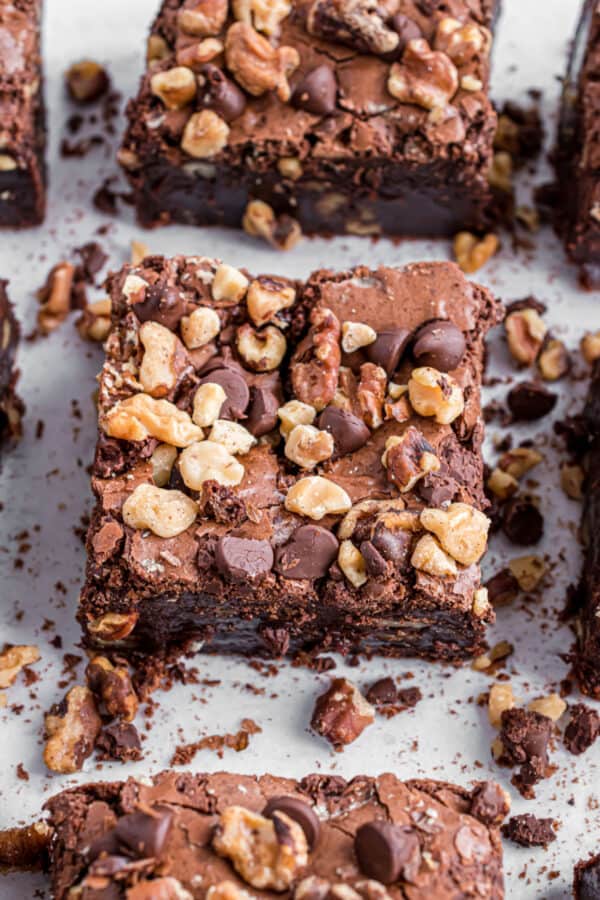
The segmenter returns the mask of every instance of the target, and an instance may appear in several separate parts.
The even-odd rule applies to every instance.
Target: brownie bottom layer
[[[45,194],[41,176],[26,170],[16,170],[0,172],[0,228],[23,228],[41,224],[44,218],[45,206]]]
[[[479,230],[485,227],[490,205],[489,187],[481,175],[473,181],[447,183],[436,170],[420,172],[414,182],[391,164],[358,172],[332,172],[326,181],[309,179],[293,183],[267,175],[248,177],[247,172],[217,170],[210,162],[191,164],[187,171],[161,163],[146,166],[143,177],[132,176],[139,223],[145,227],[176,223],[200,226],[215,225],[240,228],[248,202],[254,199],[265,201],[279,215],[286,214],[297,220],[304,234],[385,234],[401,236],[449,236],[464,228]]]

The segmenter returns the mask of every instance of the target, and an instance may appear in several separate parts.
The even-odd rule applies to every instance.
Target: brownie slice
[[[40,42],[42,0],[0,0],[0,227],[18,228],[32,226],[42,222],[45,212],[45,171],[44,152],[46,139]]]
[[[119,158],[133,186],[139,222],[146,227],[175,222],[242,227],[282,248],[291,246],[300,233],[450,235],[463,228],[482,228],[488,220],[490,197],[487,175],[491,162],[496,116],[488,96],[491,30],[498,5],[492,0],[441,0],[386,2],[360,5],[348,0],[279,0],[266,4],[164,0],[148,41],[148,65],[137,96],[128,106],[129,124]]]
[[[573,895],[576,900],[598,900],[600,897],[600,855],[596,855],[585,861],[581,861],[575,865],[574,876]]]
[[[74,889],[97,900],[155,900],[159,898],[225,898],[229,900],[278,895],[284,898],[323,900],[343,896],[351,900],[384,900],[401,897],[450,899],[477,895],[494,900],[503,899],[502,849],[496,821],[479,817],[475,798],[482,785],[470,792],[449,784],[431,781],[401,781],[390,773],[376,778],[359,776],[349,781],[337,776],[311,775],[299,781],[266,775],[258,777],[220,773],[209,775],[165,772],[153,778],[87,785],[62,792],[45,804],[50,814],[50,869],[54,900],[72,897]]]
[[[88,536],[88,567],[78,615],[88,643],[148,653],[196,640],[215,649],[276,655],[316,647],[455,660],[480,652],[493,612],[480,585],[479,559],[484,551],[488,526],[482,483],[480,386],[485,332],[497,321],[500,307],[487,290],[466,280],[454,263],[427,263],[392,269],[317,272],[305,283],[269,276],[257,277],[204,257],[152,257],[115,275],[110,282],[113,319],[99,391],[99,436],[92,484],[97,501]]]
[[[21,432],[21,419],[24,409],[22,402],[17,396],[15,390],[18,374],[15,368],[15,358],[20,334],[20,330],[7,294],[7,282],[0,279],[0,445],[6,441],[19,437]]]
[[[600,288],[600,132],[597,125],[600,112],[600,8],[595,0],[585,0],[573,47],[564,89],[556,159],[559,194],[561,204],[559,226],[565,240],[567,251],[572,260],[579,265],[581,281],[588,288]]]

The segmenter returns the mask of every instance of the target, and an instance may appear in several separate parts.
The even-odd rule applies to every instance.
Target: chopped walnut
[[[545,563],[541,558],[534,555],[528,555],[512,559],[509,563],[509,569],[517,581],[520,589],[526,592],[530,592],[536,589],[541,582],[546,572],[547,567]]]
[[[545,323],[537,311],[531,307],[517,310],[509,314],[505,321],[505,327],[509,349],[514,359],[522,365],[530,366],[535,362],[542,347],[547,330]]]
[[[600,358],[600,331],[593,333],[586,333],[580,343],[580,349],[583,357],[587,363],[591,365],[596,362],[596,360]]]
[[[174,464],[177,459],[177,449],[170,445],[162,443],[155,448],[150,459],[152,466],[152,475],[154,483],[157,487],[165,487],[169,482]]]
[[[353,506],[347,492],[334,482],[321,476],[308,476],[299,480],[289,488],[285,501],[285,506],[287,510],[315,520],[319,520],[328,515],[337,515],[346,513]]]
[[[75,274],[75,266],[67,262],[61,262],[54,266],[49,273],[46,284],[38,293],[38,297],[42,305],[37,315],[38,328],[42,334],[48,334],[55,330],[66,319],[72,308],[71,300]]]
[[[167,109],[178,110],[189,104],[195,98],[197,90],[196,78],[192,70],[184,66],[178,66],[167,70],[155,73],[151,78],[150,84],[152,93],[160,98]]]
[[[485,587],[480,587],[475,591],[473,596],[472,611],[475,616],[482,618],[487,616],[491,608],[488,589]]]
[[[221,445],[232,455],[241,454],[247,454],[256,443],[256,438],[240,423],[227,420],[217,419],[214,423],[209,435],[209,440]]]
[[[296,48],[285,46],[275,47],[249,24],[242,22],[237,22],[228,28],[225,43],[225,51],[227,66],[240,86],[253,96],[259,96],[275,89],[281,102],[288,102],[291,93],[288,78],[298,67],[301,59]]]
[[[139,337],[144,350],[139,372],[139,380],[145,393],[155,398],[164,398],[175,388],[181,375],[188,364],[187,356],[181,343],[173,332],[156,322],[152,321],[145,321],[139,331]]]
[[[338,553],[338,565],[345,576],[355,588],[361,587],[367,580],[366,565],[365,560],[360,551],[350,540],[345,540],[341,542]]]
[[[421,522],[423,526],[437,537],[444,549],[458,562],[463,565],[468,566],[479,561],[486,549],[490,521],[484,514],[475,508],[465,503],[452,503],[445,509],[424,509],[421,514]]]
[[[285,456],[299,466],[308,469],[313,468],[319,463],[323,462],[331,457],[334,451],[334,440],[332,435],[311,425],[301,424],[295,426],[288,435],[285,446]]]
[[[392,436],[387,439],[384,453],[382,457],[382,464],[386,467],[388,480],[397,486],[401,493],[410,491],[420,479],[429,473],[439,471],[441,464],[432,447],[417,428],[411,426],[400,436]]]
[[[533,448],[527,447],[518,447],[505,452],[500,459],[498,465],[503,471],[517,479],[519,479],[545,459],[543,455],[538,451]]]
[[[185,888],[179,880],[171,876],[166,876],[140,881],[133,886],[127,889],[126,900],[194,900],[193,895]]]
[[[488,705],[488,715],[490,724],[499,729],[502,722],[502,713],[507,710],[512,709],[515,705],[515,699],[513,694],[512,685],[508,682],[500,682],[492,685],[489,692]]]
[[[261,238],[276,249],[284,251],[290,250],[298,243],[302,236],[300,224],[294,219],[288,215],[283,215],[277,218],[273,209],[266,202],[259,200],[252,200],[246,208],[242,223],[243,230],[251,236]]]
[[[278,416],[280,420],[280,431],[283,437],[287,439],[292,430],[297,426],[302,425],[312,425],[317,415],[316,409],[312,406],[297,400],[291,400],[278,409]]]
[[[341,362],[340,339],[341,330],[339,320],[330,309],[317,307],[312,310],[310,316],[310,329],[308,335],[301,343],[292,360],[290,369],[293,389],[297,398],[320,411],[333,401],[337,388]]]
[[[44,750],[44,761],[49,770],[62,774],[71,774],[80,770],[84,762],[91,754],[102,723],[97,711],[93,695],[87,687],[75,685],[66,695],[62,702],[50,710],[45,717],[45,730],[47,738]]]
[[[138,699],[134,689],[128,669],[124,666],[114,666],[106,656],[96,656],[89,663],[86,670],[86,677],[88,686],[98,700],[104,704],[109,715],[130,722],[135,718],[138,707]]]
[[[31,665],[40,659],[39,649],[34,645],[15,645],[5,648],[0,654],[0,689],[5,689],[13,684],[21,670],[25,667]]]
[[[227,394],[220,384],[210,382],[206,382],[199,386],[194,396],[193,405],[192,419],[195,424],[203,428],[211,427],[218,420],[223,405],[227,398]]]
[[[303,172],[303,167],[299,158],[295,157],[283,157],[278,160],[277,165],[278,170],[282,177],[295,181],[299,180],[302,176]]]
[[[360,520],[374,516],[378,516],[389,512],[396,513],[400,513],[404,510],[405,504],[401,498],[395,498],[391,500],[364,500],[359,502],[353,506],[340,523],[338,530],[338,539],[343,540],[351,538]]]
[[[44,821],[37,821],[30,825],[18,829],[18,827],[0,830],[0,871],[3,875],[12,871],[26,871],[39,869],[46,858],[49,846],[54,830]]]
[[[180,491],[163,489],[149,484],[142,484],[137,486],[125,501],[122,508],[123,521],[130,527],[139,530],[149,530],[160,538],[172,538],[186,530],[195,521],[197,513],[197,504],[189,497]]]
[[[329,689],[317,699],[311,722],[311,726],[316,732],[324,737],[337,749],[349,744],[358,738],[365,728],[373,723],[375,712],[373,707],[363,696],[353,683],[343,678],[332,679]]]
[[[458,233],[455,237],[453,245],[455,258],[462,271],[468,274],[474,274],[494,256],[500,247],[500,242],[496,235],[489,233],[481,240],[471,233],[466,231]]]
[[[218,302],[225,301],[232,303],[239,303],[246,295],[249,284],[248,278],[239,270],[227,264],[220,264],[216,270],[211,286],[211,291],[213,299]]]
[[[179,65],[184,67],[189,68],[195,72],[201,71],[204,65],[211,62],[221,55],[224,51],[224,45],[222,41],[213,37],[208,37],[197,43],[185,46],[181,44],[177,49],[176,56],[176,60]]]
[[[72,99],[81,104],[91,103],[97,100],[108,90],[110,82],[106,71],[101,64],[93,60],[88,59],[72,64],[65,74],[66,86]]]
[[[240,806],[228,806],[222,812],[214,833],[212,844],[218,854],[229,859],[240,876],[253,887],[260,890],[284,891],[289,889],[297,874],[308,862],[308,850],[306,837],[301,826],[283,813],[276,810],[269,819]]]
[[[487,488],[497,497],[501,500],[505,500],[512,496],[518,491],[519,487],[518,481],[511,475],[497,466],[491,473],[487,480]]]
[[[475,23],[462,24],[459,20],[449,17],[445,17],[439,21],[437,28],[433,45],[435,49],[443,52],[458,66],[463,66],[476,56],[488,56],[491,45],[491,34],[489,30]]]
[[[387,374],[383,368],[372,363],[364,363],[360,369],[360,380],[357,391],[357,397],[363,419],[368,426],[373,429],[379,428],[383,422],[383,408],[387,387]]]
[[[309,8],[307,19],[307,29],[310,34],[338,43],[343,43],[361,52],[379,55],[386,55],[394,52],[399,45],[399,35],[386,23],[385,7],[374,0],[313,0]]]
[[[583,484],[585,479],[585,475],[581,466],[576,464],[571,465],[567,464],[562,464],[560,472],[560,479],[561,487],[564,492],[570,499],[579,500],[583,499]]]
[[[112,304],[110,298],[103,298],[87,305],[76,324],[79,333],[82,338],[89,341],[101,343],[106,340],[110,331],[111,323],[111,310]]]
[[[514,652],[514,647],[509,641],[501,641],[492,647],[488,652],[481,655],[473,660],[472,668],[477,671],[484,671],[491,668],[495,662],[505,659]]]
[[[442,548],[436,539],[430,534],[425,534],[418,541],[413,552],[411,559],[412,566],[416,569],[437,577],[454,577],[459,573],[455,561]]]
[[[421,367],[413,370],[408,383],[408,396],[413,409],[420,415],[426,417],[433,417],[438,424],[450,424],[464,412],[464,400],[462,391],[452,376],[430,367]]]
[[[192,490],[201,490],[205,481],[214,481],[225,486],[236,486],[242,482],[245,472],[244,467],[222,444],[209,440],[195,443],[185,449],[179,457],[179,469],[185,485]]]
[[[279,312],[293,305],[296,297],[296,292],[293,286],[273,278],[264,276],[251,282],[247,294],[247,305],[248,313],[254,324],[260,327],[273,320]]]
[[[370,326],[365,323],[345,321],[342,325],[342,348],[345,353],[353,353],[360,349],[373,343],[377,337],[376,331]]]
[[[258,372],[265,372],[272,371],[278,368],[284,358],[287,348],[286,338],[276,326],[269,325],[260,330],[253,328],[248,322],[238,328],[237,337],[237,350],[244,361],[249,367]]]
[[[199,307],[188,316],[183,317],[180,324],[183,341],[186,347],[191,350],[200,348],[208,344],[219,334],[221,326],[218,313],[213,309],[206,307]]]
[[[552,693],[545,697],[539,698],[532,701],[528,704],[528,709],[533,712],[546,716],[556,723],[565,712],[567,708],[566,702],[556,693]]]
[[[88,622],[87,627],[88,631],[98,643],[111,643],[123,640],[129,636],[133,631],[137,623],[139,617],[137,613],[106,613],[101,616]]]
[[[236,19],[254,27],[258,31],[270,37],[278,36],[281,24],[289,15],[292,9],[291,0],[233,0],[233,12]]]
[[[178,13],[177,22],[179,28],[187,34],[200,37],[212,36],[218,34],[225,24],[228,12],[228,0],[185,0]]]
[[[543,347],[537,361],[539,371],[543,379],[547,381],[556,381],[568,374],[571,366],[571,362],[569,354],[563,342],[552,337]]]
[[[109,436],[128,441],[143,441],[150,437],[177,447],[184,447],[203,438],[202,430],[192,423],[190,416],[167,400],[157,400],[146,394],[137,394],[118,403],[102,417],[101,425],[105,433]]]
[[[218,883],[217,885],[212,885],[208,890],[206,894],[206,900],[252,900],[251,895],[232,881],[227,880]]]
[[[226,146],[230,129],[226,122],[212,110],[205,109],[192,114],[185,127],[181,143],[183,151],[194,158],[201,159],[215,157]]]
[[[454,64],[446,54],[431,49],[425,39],[412,39],[408,44],[403,54],[401,62],[394,63],[391,67],[387,84],[390,95],[404,103],[413,104],[429,110],[446,107],[458,90],[459,83],[457,70]]]
[[[514,190],[513,179],[513,173],[514,167],[512,157],[507,152],[499,151],[494,153],[491,166],[488,172],[487,177],[488,183],[493,187],[511,196]]]

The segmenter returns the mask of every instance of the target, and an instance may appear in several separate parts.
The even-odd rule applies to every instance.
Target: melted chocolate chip
[[[337,80],[333,69],[327,65],[320,65],[306,74],[294,91],[292,97],[293,105],[315,115],[329,115],[336,111]]]
[[[419,366],[430,366],[442,372],[448,372],[456,368],[462,359],[466,349],[466,343],[462,331],[450,321],[438,320],[426,324],[418,330],[415,336],[412,353],[415,361]]]
[[[529,546],[538,542],[542,538],[544,530],[544,520],[542,515],[533,503],[525,499],[516,497],[508,501],[503,507],[502,529],[505,534],[512,542],[521,546]]]
[[[396,59],[402,56],[409,41],[413,41],[423,37],[423,33],[415,21],[402,13],[397,13],[391,19],[390,24],[400,39],[395,52]]]
[[[393,531],[380,524],[376,527],[375,532],[371,540],[374,546],[385,559],[401,567],[406,564],[410,555],[412,544],[412,533],[406,530],[400,529]]]
[[[202,378],[200,384],[209,383],[215,383],[220,385],[227,395],[220,412],[220,419],[239,419],[243,417],[250,401],[250,390],[242,374],[235,368],[229,366],[213,369],[209,374]]]
[[[215,562],[218,569],[228,580],[237,581],[256,580],[264,576],[272,569],[274,559],[272,547],[268,541],[225,536],[220,539],[215,550]]]
[[[533,421],[543,417],[553,410],[558,398],[545,387],[534,382],[525,381],[512,388],[507,397],[508,406],[515,421]]]
[[[386,575],[388,570],[388,565],[385,559],[371,541],[367,540],[360,543],[360,551],[365,561],[366,568],[368,576],[377,577],[382,577]]]
[[[247,105],[246,97],[239,87],[225,75],[223,71],[213,64],[206,64],[201,71],[201,75],[204,79],[204,84],[201,89],[200,98],[200,104],[205,108],[213,109],[225,122],[230,122],[242,115]]]
[[[305,834],[309,848],[312,850],[318,842],[321,827],[319,819],[312,808],[305,802],[295,797],[276,797],[269,800],[263,811],[265,817],[270,818],[274,812],[283,813],[300,825]]]
[[[139,810],[121,817],[116,824],[114,831],[115,836],[120,845],[140,858],[159,857],[166,845],[173,823],[173,812],[168,806],[156,806],[151,813]]]
[[[366,444],[372,434],[363,420],[349,412],[329,405],[320,415],[317,423],[319,428],[330,433],[333,437],[337,453],[343,455],[357,451]]]
[[[387,822],[377,820],[362,825],[358,830],[355,837],[355,851],[360,867],[364,874],[384,884],[390,884],[398,880],[402,874],[404,867],[419,850],[419,839],[412,829],[391,824]]]
[[[272,431],[278,423],[278,411],[280,404],[278,398],[271,389],[260,387],[252,387],[250,394],[250,404],[244,424],[251,434],[258,438]]]
[[[276,558],[275,569],[279,574],[291,579],[306,579],[310,580],[325,576],[330,566],[337,557],[339,544],[335,536],[328,530],[316,525],[303,525],[294,532],[290,540],[285,546],[278,549]]]
[[[412,334],[406,329],[401,328],[392,330],[379,332],[375,341],[366,348],[367,359],[374,364],[382,367],[389,376],[393,375],[398,366]]]
[[[144,299],[133,304],[132,309],[141,323],[150,320],[157,322],[167,328],[174,331],[185,313],[185,303],[180,293],[174,288],[166,288],[158,284],[146,287],[144,293]]]

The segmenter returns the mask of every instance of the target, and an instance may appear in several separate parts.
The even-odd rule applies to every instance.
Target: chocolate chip
[[[394,825],[387,822],[375,820],[362,825],[358,830],[355,837],[354,848],[361,869],[367,877],[372,878],[384,884],[390,884],[400,879],[404,867],[419,850],[419,839],[411,828]]]
[[[412,545],[412,533],[406,530],[400,529],[393,531],[381,524],[376,527],[375,532],[371,540],[373,544],[385,559],[401,567],[405,565],[409,557]]]
[[[262,436],[272,431],[276,426],[278,422],[278,411],[280,404],[278,398],[271,389],[259,387],[252,387],[250,394],[250,405],[248,411],[247,418],[244,423],[245,427],[257,438]]]
[[[550,413],[556,404],[558,398],[545,387],[534,382],[524,381],[512,388],[507,397],[508,406],[515,421],[533,421],[541,418]]]
[[[95,748],[97,757],[102,760],[116,760],[125,761],[141,759],[141,741],[137,729],[133,723],[115,722],[104,727],[96,741]]]
[[[360,543],[360,551],[365,561],[366,568],[368,576],[377,577],[382,577],[386,575],[388,571],[388,565],[384,557],[369,539]]]
[[[399,43],[394,54],[398,59],[403,53],[409,41],[423,37],[422,32],[416,22],[404,14],[398,13],[392,17],[390,23],[391,27],[399,35]]]
[[[366,694],[367,701],[376,706],[395,703],[397,699],[397,689],[394,681],[390,676],[377,681],[371,686]]]
[[[311,807],[305,802],[297,798],[291,797],[276,797],[269,800],[263,811],[263,816],[270,818],[274,812],[281,812],[300,825],[305,834],[309,848],[312,850],[316,845],[318,841],[321,827],[319,819]]]
[[[230,122],[243,114],[247,104],[246,97],[234,82],[227,78],[223,71],[213,64],[207,64],[201,70],[201,75],[205,81],[201,88],[200,103],[202,107],[213,109],[225,122]]]
[[[119,844],[140,858],[159,857],[166,845],[173,823],[173,812],[168,806],[154,806],[152,813],[139,810],[121,817],[115,827],[114,832]]]
[[[505,605],[513,601],[518,595],[520,589],[516,578],[509,569],[503,569],[495,575],[491,577],[485,585],[488,591],[489,599],[492,606],[499,605]]]
[[[388,376],[392,375],[399,366],[402,356],[408,344],[411,334],[408,330],[400,328],[392,330],[379,332],[375,341],[366,347],[366,353],[368,360],[374,364],[382,367],[386,372]]]
[[[420,328],[415,336],[412,352],[413,357],[416,363],[421,366],[430,366],[442,372],[449,372],[458,366],[464,355],[466,348],[465,338],[461,330],[450,321],[442,320],[436,320],[428,323]]]
[[[514,543],[521,546],[529,546],[538,542],[544,534],[544,518],[533,503],[525,499],[517,497],[508,501],[503,507],[502,529],[506,536]]]
[[[507,814],[510,807],[506,792],[495,782],[487,781],[477,785],[472,793],[470,814],[488,826],[500,824]]]
[[[337,556],[339,544],[335,536],[328,530],[316,525],[302,525],[293,534],[290,541],[284,546],[278,549],[276,558],[275,569],[279,574],[291,579],[306,579],[310,580],[325,576],[330,566]]]
[[[265,575],[272,569],[274,559],[272,547],[267,540],[246,539],[237,537],[225,536],[220,539],[217,545],[215,553],[215,562],[218,569],[227,579],[234,581],[242,581],[259,579]]]
[[[315,115],[329,115],[336,111],[337,80],[333,69],[327,65],[320,65],[306,74],[294,91],[292,97],[293,105]]]
[[[537,846],[545,846],[556,839],[552,818],[538,818],[531,814],[523,814],[512,817],[502,828],[502,833],[504,837],[522,846],[528,847]]]
[[[219,415],[220,419],[239,419],[243,417],[250,401],[250,390],[242,374],[235,368],[229,366],[221,368],[217,368],[201,379],[200,384],[209,383],[215,383],[220,385],[227,395]]]
[[[341,456],[357,451],[366,444],[372,434],[362,419],[347,411],[330,405],[320,415],[317,424],[320,429],[328,432],[333,436],[336,450]]]
[[[453,500],[458,490],[458,485],[455,479],[449,474],[444,472],[442,465],[442,470],[438,473],[430,473],[417,482],[415,488],[419,498],[425,502],[427,506],[438,508]]]
[[[174,288],[166,288],[159,284],[146,287],[144,291],[144,299],[133,304],[133,311],[141,323],[151,320],[157,322],[167,328],[174,331],[185,313],[185,304],[179,292]]]

